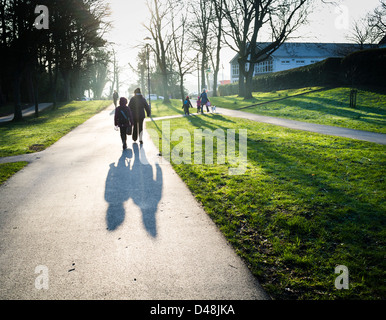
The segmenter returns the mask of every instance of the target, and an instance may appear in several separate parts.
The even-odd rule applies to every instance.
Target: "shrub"
[[[374,85],[379,86],[386,83],[386,75],[384,71],[386,68],[386,48],[382,49],[373,49],[358,51],[353,53],[342,59],[340,68],[344,83],[351,85]]]
[[[379,86],[386,83],[386,75],[384,71],[386,68],[386,49],[370,49],[355,52],[343,58],[330,58],[314,64],[284,71],[267,74],[258,76],[253,79],[253,91],[264,92],[270,92],[274,90],[282,90],[306,87],[323,86],[367,85],[372,85]],[[221,96],[232,95],[238,94],[238,83],[234,83],[218,87]]]

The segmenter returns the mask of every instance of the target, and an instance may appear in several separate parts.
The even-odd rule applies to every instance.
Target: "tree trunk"
[[[22,114],[21,101],[20,89],[21,79],[21,72],[17,70],[14,74],[14,116],[13,121],[17,122],[23,120]]]
[[[242,70],[245,70],[245,62],[244,62],[240,60],[239,63],[239,97],[244,97],[245,95],[245,72]]]
[[[218,23],[217,32],[216,37],[217,35],[216,52],[216,60],[214,66],[214,76],[213,93],[213,97],[217,97],[218,95],[217,89],[218,87],[218,76],[220,68],[220,62],[221,42],[223,30],[223,21],[224,17],[223,12],[224,7],[223,0],[220,0],[214,7]]]
[[[54,73],[54,76],[52,92],[53,108],[53,109],[57,109],[57,91],[58,73],[58,67],[56,62]]]
[[[217,97],[218,96],[217,91],[218,74],[218,71],[215,71],[214,74],[213,92],[212,95],[213,97]]]
[[[64,87],[65,101],[69,101],[71,100],[71,96],[70,79],[70,71],[66,70],[67,71],[63,71],[64,85]]]
[[[1,79],[0,77],[0,108],[5,102],[5,100],[2,88]]]
[[[35,112],[35,116],[36,118],[39,117],[39,80],[39,76],[40,76],[38,72],[36,70],[35,73],[33,76],[33,88],[34,96]]]
[[[184,86],[184,77],[180,72],[180,92],[182,101],[184,101],[185,97]]]
[[[201,86],[200,91],[202,92],[203,89],[206,88],[206,83],[205,74],[207,65],[206,64],[206,58],[204,54],[203,54],[202,58],[201,67]]]
[[[162,73],[163,83],[163,90],[164,98],[163,103],[170,103],[169,95],[168,90],[168,79],[166,71]]]
[[[250,63],[248,72],[246,73],[245,82],[244,95],[244,99],[251,99],[253,98],[252,94],[253,88],[252,84],[253,78],[254,64],[252,63]]]

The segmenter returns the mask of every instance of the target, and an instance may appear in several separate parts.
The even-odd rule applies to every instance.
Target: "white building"
[[[308,65],[333,57],[343,57],[352,52],[360,50],[360,46],[356,44],[340,43],[300,43],[288,42],[283,44],[271,55],[261,62],[255,65],[254,76],[269,73],[287,70]],[[230,61],[231,75],[231,83],[235,82],[239,80],[239,73],[238,54]],[[258,43],[258,49],[261,50],[271,43]],[[249,64],[246,65],[246,70],[249,70]]]

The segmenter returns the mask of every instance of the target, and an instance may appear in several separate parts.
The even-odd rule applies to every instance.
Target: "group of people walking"
[[[151,115],[151,111],[149,106],[146,100],[141,93],[140,87],[134,90],[134,96],[129,101],[124,97],[119,98],[119,104],[117,107],[118,98],[118,94],[115,95],[115,91],[113,96],[115,107],[116,105],[114,120],[115,127],[119,129],[122,142],[123,146],[123,150],[127,148],[127,135],[131,135],[134,142],[136,142],[138,138],[141,145],[143,142],[142,138],[143,130],[143,122],[145,118],[145,110],[147,116],[150,117]]]
[[[142,136],[143,132],[143,123],[146,116],[151,117],[151,110],[146,100],[141,93],[140,87],[134,90],[134,95],[129,101],[124,97],[119,98],[117,91],[114,91],[113,98],[115,109],[114,123],[117,130],[120,130],[120,136],[122,141],[123,149],[127,149],[127,135],[131,135],[134,142],[139,138],[140,144],[143,144]],[[211,105],[207,95],[207,91],[205,88],[197,100],[197,112],[203,114],[205,106],[208,113],[211,106],[213,113],[216,107]],[[188,95],[183,104],[185,115],[189,115],[189,108],[193,108]],[[118,103],[118,98],[119,100],[119,106]]]
[[[211,103],[207,95],[207,91],[208,90],[204,89],[200,96],[198,96],[196,103],[197,109],[197,113],[201,112],[202,115],[204,112],[204,105],[206,108],[207,112],[209,112],[209,107],[213,108],[212,109],[212,113],[216,111],[216,107],[211,105]],[[193,108],[193,107],[190,101],[190,100],[188,95],[184,101],[183,106],[183,107],[185,115],[189,115],[189,108]]]

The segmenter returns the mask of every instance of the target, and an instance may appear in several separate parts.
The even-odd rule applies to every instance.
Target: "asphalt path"
[[[35,106],[33,106],[22,110],[22,114],[24,118],[25,117],[35,114]],[[0,122],[7,122],[12,121],[13,117],[14,119],[14,115],[13,113],[11,114],[6,116],[0,117]],[[39,110],[38,111],[40,112],[49,107],[53,105],[52,103],[40,103],[38,106]]]
[[[146,133],[143,146],[129,140],[127,150],[122,151],[119,133],[113,129],[114,106],[111,106],[75,129],[46,150],[34,155],[31,163],[0,187],[0,299],[206,299],[267,299],[268,297],[242,261],[237,255],[168,162],[162,158]]]
[[[318,133],[326,135],[336,136],[359,140],[371,142],[381,144],[386,144],[386,134],[365,131],[345,128],[333,126],[316,124],[300,121],[293,120],[274,117],[264,116],[259,115],[237,110],[233,110],[222,108],[217,108],[217,112],[224,115],[241,118],[248,119],[254,121],[266,123],[298,130],[300,130]]]

